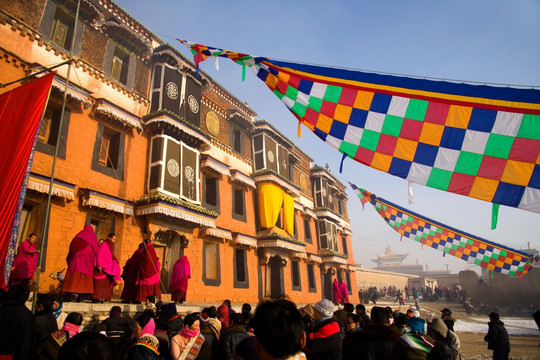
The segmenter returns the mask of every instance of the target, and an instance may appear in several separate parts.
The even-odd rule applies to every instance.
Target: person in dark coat
[[[313,306],[315,325],[313,332],[308,335],[306,347],[306,355],[309,360],[321,360],[325,359],[329,360],[342,359],[342,351],[343,345],[341,329],[336,319],[333,318],[334,307],[331,301],[327,299],[322,299]]]
[[[176,305],[174,302],[165,304],[160,307],[160,313],[157,320],[160,329],[166,330],[169,339],[176,335],[180,333],[184,324],[182,318],[177,311]]]
[[[28,360],[34,359],[35,353],[35,333],[34,318],[32,312],[24,305],[29,296],[29,290],[25,285],[18,284],[13,286],[7,291],[5,302],[0,307],[0,346],[0,355],[12,355],[13,359]]]
[[[109,317],[96,326],[95,330],[99,332],[105,333],[110,340],[118,354],[122,354],[130,344],[130,340],[132,335],[132,331],[128,319],[122,316],[122,311],[120,306],[112,306]]]
[[[441,310],[441,318],[446,325],[449,330],[454,331],[454,325],[456,320],[453,316],[452,318],[452,312],[449,308],[445,308]]]
[[[537,326],[540,331],[540,306],[534,314],[533,312],[533,319],[534,319]],[[540,347],[540,342],[539,345]]]
[[[503,322],[499,318],[499,314],[495,312],[492,312],[488,315],[490,320],[488,323],[488,332],[484,339],[488,344],[488,349],[493,351],[493,360],[508,360],[509,356],[510,349],[509,336]]]
[[[390,314],[386,308],[374,306],[371,311],[371,323],[361,330],[353,334],[351,338],[352,344],[350,351],[352,352],[343,357],[349,359],[391,359],[392,347],[395,341],[399,338],[401,334],[390,327]]]
[[[52,334],[58,331],[58,327],[55,315],[54,317],[52,306],[53,306],[54,299],[51,295],[47,294],[39,294],[36,303],[36,311],[34,315],[34,319],[36,330],[36,345],[38,346],[48,338]]]
[[[160,360],[158,348],[159,348],[159,340],[154,336],[155,326],[155,322],[153,318],[146,313],[141,314],[135,320],[135,334],[137,338],[136,342],[129,350],[124,360]]]
[[[103,360],[118,360],[117,354],[115,353],[113,345],[111,343],[109,338],[99,333],[91,331],[84,331],[74,336],[65,342],[63,346],[60,349],[57,360],[92,360],[96,359]]]
[[[243,319],[242,314],[236,313],[231,316],[230,321],[229,327],[222,332],[220,341],[223,359],[229,360],[233,360],[233,352],[236,347],[241,341],[249,336],[243,324]]]
[[[37,349],[37,358],[40,360],[57,360],[61,347],[71,338],[78,334],[84,317],[79,312],[73,312],[68,314],[65,321],[62,329],[50,335]]]

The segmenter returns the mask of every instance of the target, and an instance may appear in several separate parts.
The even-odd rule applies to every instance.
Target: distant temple
[[[380,270],[389,271],[414,275],[420,275],[423,271],[423,266],[417,262],[416,264],[403,264],[403,260],[408,256],[408,253],[404,254],[397,254],[392,250],[390,246],[387,246],[385,253],[381,255],[377,253],[377,259],[372,259],[377,265],[376,269]]]

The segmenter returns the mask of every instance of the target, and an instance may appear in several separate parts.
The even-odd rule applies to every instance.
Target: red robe
[[[159,284],[159,267],[156,253],[151,243],[148,243],[142,251],[142,255],[139,259],[137,270],[136,300],[142,302],[149,296],[153,295],[159,298],[161,295]]]
[[[188,285],[188,280],[191,275],[189,262],[187,256],[181,256],[176,262],[173,269],[173,274],[171,279],[171,283],[169,291],[171,292],[171,300],[176,301],[185,301]]]
[[[126,262],[123,268],[122,277],[124,281],[124,286],[120,298],[125,301],[136,301],[136,290],[137,270],[139,261],[139,257],[142,256],[142,249],[137,249],[133,254]]]
[[[28,239],[19,244],[18,252],[14,260],[13,264],[13,268],[10,274],[10,285],[17,283],[25,283],[27,286],[35,271],[37,264],[39,254],[36,251],[35,245],[31,244]]]
[[[68,267],[62,289],[63,292],[83,294],[93,294],[93,275],[95,259],[98,249],[98,243],[97,238],[91,225],[87,225],[84,229],[75,236],[71,243],[68,255],[66,259]]]
[[[341,302],[341,293],[339,285],[337,279],[334,279],[332,287],[333,299],[334,304],[340,304]]]

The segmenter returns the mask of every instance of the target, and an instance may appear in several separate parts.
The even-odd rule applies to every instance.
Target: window
[[[338,198],[337,201],[338,209],[338,213],[341,215],[343,215],[343,200],[340,198]]]
[[[298,235],[297,220],[296,221],[297,215],[297,211],[294,211],[294,215],[293,230],[293,235],[294,239],[298,239]]]
[[[119,155],[119,150],[120,141],[119,143],[120,133],[114,131],[108,128],[104,128],[104,131],[102,135],[101,141],[98,161],[100,165],[113,169],[117,169],[118,165]]]
[[[206,174],[204,175],[203,204],[207,209],[213,210],[219,212],[220,203],[219,202],[219,180],[217,177],[213,177]]]
[[[69,124],[70,112],[68,108],[65,108],[64,113],[64,119],[62,123],[62,128],[60,131],[61,114],[62,116],[61,104],[57,103],[54,101],[50,101],[44,113],[40,126],[38,134],[38,141],[36,147],[38,151],[52,155],[56,154],[55,153],[59,130],[60,132],[60,145],[58,151],[58,156],[64,160],[66,156],[66,141]]]
[[[113,177],[119,180],[123,180],[124,156],[124,151],[125,135],[112,129],[106,127],[102,124],[98,124],[98,129],[94,146],[94,150],[92,164],[92,169]]]
[[[233,124],[231,124],[230,137],[230,145],[233,151],[240,154],[243,154],[243,139],[242,132],[241,128]]]
[[[220,244],[216,243],[205,241],[203,247],[203,281],[205,285],[215,286],[219,286],[221,284],[220,273],[220,266],[219,245]]]
[[[249,283],[247,261],[246,250],[238,248],[234,250],[234,257],[233,261],[234,265],[234,288],[249,288]]]
[[[343,253],[344,255],[348,255],[347,239],[346,237],[342,237],[342,245]]]
[[[233,185],[232,192],[233,202],[232,217],[238,220],[245,221],[246,221],[245,197],[245,192],[243,189],[235,188]]]
[[[291,261],[291,265],[292,285],[292,290],[297,291],[301,291],[301,284],[300,273],[299,262],[297,261]]]
[[[47,0],[44,12],[42,13],[41,20],[38,31],[42,34],[44,39],[48,40],[59,48],[67,51],[71,50],[72,43],[74,43],[73,51],[73,55],[79,57],[81,54],[83,31],[83,23],[79,19],[75,30],[75,23],[74,8],[68,9],[63,7],[56,2]],[[75,41],[72,40],[75,33]],[[69,12],[73,9],[73,13]]]
[[[112,60],[111,74],[111,78],[123,84],[127,84],[127,80],[129,61],[129,54],[118,46],[116,46],[114,54]]]
[[[350,273],[348,272],[346,272],[346,284],[348,288],[348,294],[351,295],[352,295],[351,280]]]
[[[314,269],[314,265],[312,264],[307,264],[308,284],[308,291],[311,292],[316,293],[316,286]]]
[[[329,202],[330,197],[326,196],[328,195],[328,183],[325,178],[319,177],[314,179],[315,206],[318,207],[327,207]]]
[[[336,224],[323,219],[318,219],[319,240],[319,244],[321,249],[328,249],[338,251],[338,246],[337,229]]]
[[[311,244],[312,243],[311,230],[310,223],[309,219],[304,218],[304,241]]]
[[[68,14],[60,9],[57,9],[53,22],[51,37],[51,41],[55,43],[66,50],[70,50],[73,37],[74,27],[75,22],[73,17]]]
[[[134,55],[126,49],[114,41],[110,40],[107,46],[103,68],[107,76],[115,81],[124,85],[130,90],[133,89],[135,74],[135,69],[136,59]]]

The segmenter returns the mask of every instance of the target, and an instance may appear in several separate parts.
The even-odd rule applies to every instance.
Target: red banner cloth
[[[2,147],[0,154],[0,201],[0,270],[0,287],[5,288],[4,270],[7,250],[21,188],[26,172],[30,155],[43,112],[47,101],[50,88],[54,77],[54,72],[46,75],[0,95],[0,143]]]

